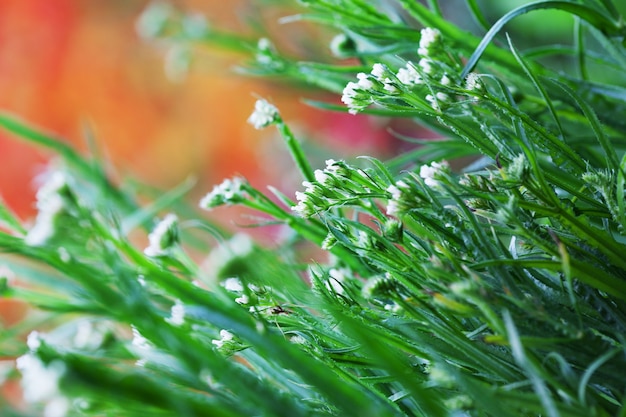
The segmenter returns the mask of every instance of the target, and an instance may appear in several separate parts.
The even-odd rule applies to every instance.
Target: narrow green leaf
[[[545,1],[539,1],[517,7],[504,15],[494,24],[483,38],[466,64],[461,74],[461,78],[465,78],[474,68],[488,46],[503,27],[512,20],[519,16],[536,10],[549,9],[561,10],[578,16],[604,32],[612,35],[616,35],[623,31],[623,27],[612,19],[599,11],[591,7],[566,1],[555,1],[547,0]]]
[[[527,76],[531,79],[532,83],[539,93],[545,102],[555,123],[558,132],[560,137],[563,138],[563,129],[557,113],[549,96],[532,69],[521,56],[517,50],[513,45],[512,41],[507,33],[507,40],[509,44],[509,48]]]
[[[584,100],[571,88],[562,82],[556,79],[549,79],[550,82],[559,87],[568,94],[571,99],[575,101],[575,102],[582,111],[591,127],[599,143],[605,154],[606,166],[612,170],[617,170],[619,166],[619,160],[614,147],[606,135],[602,126],[595,112],[588,102]]]
[[[483,29],[488,30],[490,26],[480,8],[476,0],[467,0],[466,2],[475,20]]]

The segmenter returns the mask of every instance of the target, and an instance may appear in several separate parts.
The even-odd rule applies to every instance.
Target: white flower
[[[343,161],[337,161],[333,159],[329,159],[325,161],[326,166],[325,170],[330,173],[340,176],[344,176],[348,174],[348,169],[345,162]]]
[[[56,231],[56,227],[55,225],[59,217],[64,211],[65,207],[62,197],[57,196],[47,199],[47,208],[38,212],[34,226],[28,232],[25,238],[25,244],[32,246],[40,246],[46,243],[49,239],[53,237]]]
[[[407,85],[421,84],[423,81],[420,75],[417,71],[412,63],[408,62],[406,66],[398,70],[397,77],[400,82]]]
[[[407,201],[406,194],[410,193],[411,188],[406,182],[402,180],[398,180],[395,184],[389,186],[386,191],[391,194],[391,198],[389,199],[386,211],[387,215],[394,216],[398,216],[404,213],[406,209],[407,204],[406,199]]]
[[[219,334],[220,335],[220,339],[216,339],[212,340],[212,344],[214,344],[218,349],[222,347],[223,347],[224,344],[233,340],[234,336],[233,334],[226,330],[222,329]]]
[[[154,257],[166,255],[171,247],[178,241],[178,231],[177,227],[178,223],[178,219],[176,215],[170,213],[160,222],[157,225],[149,235],[148,237],[149,241],[149,246],[143,251],[147,256]]]
[[[136,327],[132,326],[131,325],[132,335],[133,333],[132,345],[141,350],[148,350],[152,349],[151,343],[142,335],[141,334]]]
[[[393,84],[393,81],[389,78],[385,78],[383,81],[383,89],[390,93],[394,93],[398,92],[398,91],[397,87]]]
[[[64,364],[59,361],[54,361],[46,365],[37,357],[31,353],[29,353],[16,359],[16,366],[22,375],[21,384],[23,391],[23,396],[25,401],[31,403],[39,402],[46,403],[44,417],[62,417],[66,415],[69,407],[69,403],[65,397],[61,394],[59,387],[59,383],[64,374],[66,369]]]
[[[165,320],[174,326],[180,326],[184,323],[185,319],[185,309],[184,305],[181,301],[177,299],[171,309],[170,317]]]
[[[391,185],[385,190],[391,194],[391,198],[395,200],[399,200],[402,196],[402,193],[401,188],[405,189],[409,187],[408,186],[404,181],[400,180],[395,185]]]
[[[424,73],[427,74],[432,74],[434,71],[432,64],[434,62],[431,60],[426,58],[422,58],[419,62],[418,64],[421,68]]]
[[[302,192],[296,191],[295,196],[298,203],[290,209],[302,217],[307,218],[312,216],[317,213],[313,205],[309,200],[308,195]]]
[[[37,351],[41,345],[41,341],[43,340],[43,336],[37,331],[35,330],[31,332],[30,332],[27,338],[27,345],[30,351],[33,352]]]
[[[235,302],[242,305],[246,305],[249,304],[250,299],[249,298],[246,294],[243,294],[239,297],[235,298]]]
[[[275,65],[275,60],[276,50],[274,46],[271,41],[267,38],[259,38],[257,45],[257,52],[255,57],[258,63],[264,65],[268,66]]]
[[[225,179],[221,184],[214,186],[213,190],[200,200],[199,206],[204,209],[208,210],[226,204],[232,204],[240,202],[244,199],[244,190],[245,180],[239,177],[236,177],[232,179]]]
[[[169,3],[161,1],[151,1],[145,9],[140,15],[136,22],[135,29],[140,36],[147,39],[153,39],[158,37],[162,33],[168,22],[175,13],[174,7]]]
[[[426,27],[421,30],[421,36],[418,50],[418,54],[424,56],[428,56],[431,50],[441,39],[441,33],[438,29]]]
[[[82,320],[77,324],[76,331],[72,343],[74,347],[85,350],[94,350],[100,347],[105,340],[108,333],[106,327],[102,325],[100,326],[95,326],[90,320]]]
[[[65,174],[57,171],[48,177],[46,181],[39,189],[36,195],[38,212],[34,225],[28,232],[25,238],[25,243],[31,246],[40,246],[46,243],[49,239],[53,237],[57,229],[56,224],[59,218],[66,210],[66,200],[63,194],[67,188],[67,179]]]
[[[307,181],[303,181],[302,185],[306,188],[304,192],[296,191],[295,196],[298,203],[296,206],[292,206],[291,210],[297,213],[301,216],[306,218],[311,216],[317,213],[319,209],[314,202],[314,196],[321,193],[322,189],[319,185]],[[317,175],[321,178],[321,174]]]
[[[431,105],[433,109],[437,111],[441,111],[441,103],[443,103],[447,101],[449,101],[449,96],[446,94],[441,92],[437,92],[434,96],[429,94],[425,98]]]
[[[135,326],[131,325],[133,337],[131,344],[134,351],[136,355],[140,357],[140,359],[136,361],[136,365],[141,367],[145,365],[146,361],[146,357],[150,354],[153,349],[151,342],[142,335]]]
[[[317,168],[314,172],[315,181],[323,185],[327,183],[332,177],[327,173]]]
[[[257,48],[261,51],[271,51],[275,48],[274,47],[271,41],[267,38],[263,37],[258,40],[257,44]]]
[[[365,231],[361,230],[358,234],[356,245],[358,247],[361,249],[365,249],[368,250],[372,249],[374,245],[374,241],[371,235]]]
[[[392,216],[398,216],[400,209],[399,201],[400,201],[402,197],[402,193],[400,189],[395,185],[391,185],[385,190],[391,194],[391,198],[388,202],[387,208],[386,210],[386,214]]]
[[[441,84],[446,86],[451,84],[451,82],[450,78],[446,75],[444,74],[441,79],[440,82]]]
[[[346,86],[343,91],[341,101],[349,107],[353,104],[355,100],[354,100],[358,93],[357,91],[358,87],[357,83],[352,82],[348,82]]]
[[[52,197],[56,197],[63,192],[63,191],[67,186],[67,178],[64,173],[59,171],[55,171],[47,178],[45,183],[41,186],[37,192],[36,196],[37,200],[37,208],[41,210],[46,208],[47,204],[47,200]]]
[[[435,187],[439,186],[440,182],[437,178],[449,170],[449,164],[445,161],[440,162],[442,163],[433,162],[429,165],[422,165],[420,168],[419,176],[423,179],[425,184],[429,187]]]
[[[381,80],[386,72],[386,68],[383,64],[379,63],[375,63],[372,68],[371,73],[376,79]]]
[[[294,344],[299,345],[306,345],[308,342],[303,336],[299,335],[294,335],[289,338],[289,341]]]
[[[233,277],[231,277],[224,280],[221,285],[228,291],[233,292],[242,292],[244,288],[239,278]]]
[[[277,108],[273,105],[263,99],[258,99],[255,104],[255,110],[248,119],[248,123],[254,126],[255,129],[261,129],[266,127],[276,122],[279,118],[279,113]]]
[[[364,73],[359,73],[357,76],[358,82],[348,82],[343,91],[341,100],[348,108],[350,114],[356,114],[366,108],[373,101],[371,95],[369,94],[369,90],[373,89],[375,86],[369,75]]]
[[[357,76],[358,81],[357,84],[360,89],[365,90],[369,90],[373,88],[374,87],[374,83],[370,80],[368,74],[364,73],[358,73]]]
[[[65,417],[69,410],[70,406],[70,402],[68,398],[64,396],[60,395],[48,401],[44,409],[43,417]]]
[[[469,73],[466,78],[466,89],[472,91],[476,91],[482,89],[482,83],[479,75],[475,73]]]
[[[64,247],[62,246],[57,247],[57,252],[61,261],[65,263],[69,263],[72,259],[71,255],[68,250]]]

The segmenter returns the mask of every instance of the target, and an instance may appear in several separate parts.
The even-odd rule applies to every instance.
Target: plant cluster
[[[468,9],[487,34],[480,39],[446,17],[437,2],[340,0],[299,1],[305,9],[290,20],[311,20],[338,32],[328,48],[351,64],[303,61],[282,54],[266,37],[255,43],[213,28],[160,3],[146,10],[140,21],[143,34],[178,46],[200,41],[236,45],[252,57],[246,72],[307,83],[341,95],[341,103],[311,103],[325,109],[413,119],[442,134],[436,141],[415,140],[420,146],[387,162],[366,156],[352,161],[328,159],[323,167],[312,167],[298,141],[274,104],[260,98],[249,121],[256,128],[277,128],[302,176],[302,188],[292,196],[273,187],[266,194],[238,176],[215,186],[198,204],[203,210],[242,204],[292,232],[274,247],[259,246],[244,234],[225,236],[206,222],[171,213],[188,186],[166,193],[145,207],[136,202],[137,189],[113,186],[99,164],[9,116],[0,116],[1,127],[56,151],[63,157],[37,195],[38,217],[28,229],[5,208],[0,213],[4,228],[0,238],[3,260],[13,273],[36,284],[25,288],[5,278],[2,292],[50,312],[27,339],[27,347],[15,347],[15,333],[5,333],[0,341],[4,355],[16,355],[26,401],[40,407],[44,416],[331,416],[626,416],[626,273],[625,132],[625,21],[611,0],[534,2],[519,7],[489,26],[475,1],[467,0]],[[505,24],[521,15],[543,9],[561,10],[574,16],[574,46],[555,45],[528,51],[517,50],[514,39],[498,35]],[[574,57],[571,72],[558,72],[539,62],[545,55]],[[317,245],[326,256],[310,261],[298,255],[304,241]],[[149,230],[148,248],[139,248],[130,238],[131,231]],[[190,253],[214,240],[218,241],[200,263]],[[459,169],[455,159],[471,155],[474,162]]]

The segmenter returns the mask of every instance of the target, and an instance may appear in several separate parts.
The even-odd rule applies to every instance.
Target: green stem
[[[311,166],[306,157],[302,148],[287,125],[280,119],[277,124],[278,129],[282,136],[298,168],[305,179],[312,183],[315,179]]]

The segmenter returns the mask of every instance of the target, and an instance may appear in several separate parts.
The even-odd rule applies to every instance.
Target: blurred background
[[[276,184],[285,178],[285,165],[290,161],[280,157],[284,150],[272,131],[256,131],[245,122],[252,110],[257,96],[264,96],[279,106],[284,117],[294,129],[313,139],[328,137],[329,131],[341,131],[342,143],[330,143],[340,154],[354,152],[354,145],[363,154],[384,151],[388,135],[365,118],[356,118],[314,110],[298,102],[299,93],[292,89],[280,88],[265,81],[234,74],[233,65],[243,62],[244,56],[217,48],[206,48],[193,52],[193,62],[187,72],[185,63],[165,69],[164,62],[172,52],[169,47],[143,39],[137,34],[136,21],[149,2],[144,0],[1,0],[0,5],[0,110],[11,112],[86,151],[85,136],[92,134],[121,177],[130,175],[157,187],[169,188],[192,176],[196,177],[198,194],[209,191],[213,184],[236,173],[244,175],[256,185]],[[33,197],[36,188],[32,179],[43,171],[49,155],[0,131],[0,194],[23,219],[34,215]],[[238,33],[251,33],[247,24],[258,8],[243,0],[213,1],[172,1],[178,9],[206,14],[210,25]]]

